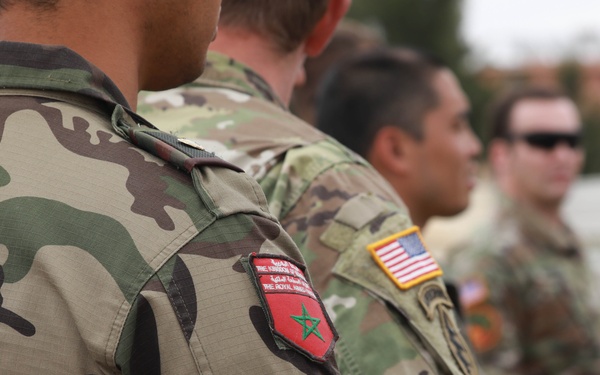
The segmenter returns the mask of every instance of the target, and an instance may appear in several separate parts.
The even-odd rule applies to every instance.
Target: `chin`
[[[163,64],[155,66],[150,66],[147,72],[146,78],[144,82],[147,86],[142,88],[143,90],[154,91],[159,91],[171,89],[193,81],[199,77],[204,72],[206,61],[206,51],[205,53],[191,54],[193,53],[180,54],[169,59],[164,58],[162,61],[169,61],[171,64]]]
[[[191,82],[198,78],[203,72],[204,64],[200,67],[202,68],[181,70],[171,75],[165,75],[163,70],[162,75],[155,75],[152,80],[149,81],[147,86],[141,88],[142,90],[155,91],[159,91],[171,89],[176,88],[180,86]]]
[[[446,206],[445,208],[439,210],[439,213],[435,216],[450,217],[451,217],[459,214],[463,212],[468,208],[468,204],[469,204],[468,200],[464,200],[466,201],[459,202],[455,202],[454,204]]]

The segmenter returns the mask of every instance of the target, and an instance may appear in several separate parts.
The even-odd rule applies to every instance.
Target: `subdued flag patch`
[[[396,284],[400,288],[404,290],[408,289],[425,281],[443,275],[442,270],[425,247],[420,233],[418,227],[414,226],[406,230],[369,245],[367,247],[376,262],[384,271]]]
[[[296,348],[313,360],[323,362],[333,354],[334,346],[338,336],[331,322],[319,297],[307,280],[304,266],[286,257],[267,254],[252,254],[247,258],[248,271],[258,289],[260,299],[269,322],[273,335],[282,340],[290,347]]]
[[[460,288],[459,296],[461,303],[464,308],[468,308],[483,302],[487,301],[489,294],[489,290],[487,284],[484,280],[476,279],[470,279],[466,281],[461,283]]]

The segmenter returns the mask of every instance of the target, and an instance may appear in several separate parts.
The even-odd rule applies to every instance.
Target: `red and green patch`
[[[267,254],[251,254],[247,260],[248,270],[256,286],[273,335],[289,346],[295,348],[313,360],[321,362],[325,362],[332,354],[334,346],[338,336],[331,322],[319,297],[307,280],[304,266],[286,257]]]

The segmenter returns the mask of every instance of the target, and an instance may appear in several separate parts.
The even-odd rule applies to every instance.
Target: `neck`
[[[134,111],[139,89],[138,77],[139,67],[135,46],[135,34],[123,19],[114,16],[118,12],[113,9],[123,2],[111,2],[112,10],[102,2],[96,2],[93,10],[89,2],[73,2],[66,6],[59,5],[56,10],[44,11],[33,9],[19,3],[0,13],[0,40],[48,45],[59,45],[67,47],[78,53],[109,76],[121,91]],[[112,30],[107,33],[103,30]]]
[[[412,184],[410,178],[405,178],[395,171],[388,168],[388,164],[382,162],[379,157],[375,157],[372,151],[368,159],[368,160],[384,179],[388,182],[395,192],[402,200],[408,209],[410,217],[414,225],[423,228],[429,219],[433,216],[427,208],[427,204],[431,202],[424,202],[421,198],[422,195],[419,187]]]
[[[538,213],[547,220],[552,223],[558,225],[562,223],[560,212],[560,209],[562,201],[551,201],[539,199],[529,196],[524,196],[523,194],[519,194],[515,189],[511,189],[509,185],[504,184],[499,184],[500,191],[514,202],[519,205],[526,207]]]
[[[411,208],[409,204],[405,202],[409,211],[410,217],[413,222],[413,225],[415,225],[422,229],[423,229],[427,222],[431,217],[430,215],[424,214],[417,209],[415,208]]]
[[[552,202],[553,203],[537,201],[532,201],[518,200],[516,201],[527,206],[533,209],[537,212],[542,216],[555,225],[560,225],[562,222],[560,214],[560,203]]]
[[[280,99],[287,105],[289,104],[294,86],[303,75],[303,64],[306,57],[301,47],[294,51],[286,54],[278,51],[268,39],[245,30],[234,30],[226,27],[220,26],[217,38],[210,46],[210,50],[224,54],[248,66],[261,76],[272,88]]]

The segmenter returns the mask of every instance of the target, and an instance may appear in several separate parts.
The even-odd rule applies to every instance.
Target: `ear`
[[[312,57],[319,55],[327,45],[337,26],[348,10],[351,4],[351,0],[329,0],[329,3],[324,14],[306,40],[304,49],[307,56]]]
[[[384,176],[404,176],[410,173],[412,156],[412,152],[415,148],[414,145],[416,141],[408,134],[402,130],[394,126],[384,126],[376,133],[367,156],[368,161]]]

